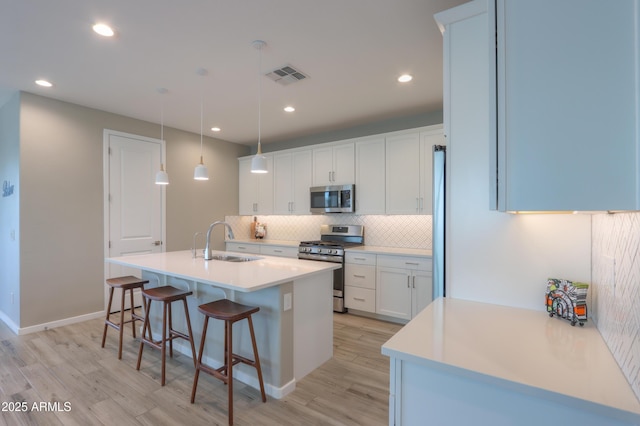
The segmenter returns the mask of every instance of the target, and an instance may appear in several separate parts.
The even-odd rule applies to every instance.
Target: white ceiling
[[[388,119],[440,110],[442,106],[442,39],[432,15],[468,0],[184,0],[0,0],[0,105],[15,91],[20,90],[157,123],[163,107],[166,126],[200,133],[200,99],[203,92],[205,134],[235,143],[255,145],[258,133],[259,53],[251,44],[259,38],[268,44],[262,51],[262,72],[266,73],[289,63],[308,75],[308,79],[283,87],[262,76],[262,142],[266,143]],[[104,39],[91,31],[95,22],[106,22],[116,29],[116,38]],[[412,73],[415,80],[403,86],[395,80],[402,73]],[[33,84],[39,78],[50,80],[55,86],[46,90]],[[284,113],[283,106],[295,105],[296,113]],[[223,130],[215,134],[208,130],[215,124]],[[201,67],[209,71],[205,77],[196,74]],[[158,88],[166,88],[168,93],[160,96]]]

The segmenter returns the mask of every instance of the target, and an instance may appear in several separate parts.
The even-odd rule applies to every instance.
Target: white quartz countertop
[[[218,251],[213,251],[214,254],[227,254],[245,257],[254,257],[259,259],[246,262],[232,262],[216,260],[205,261],[202,257],[193,258],[191,251],[176,251],[163,253],[107,258],[107,262],[131,267],[228,289],[244,292],[250,292],[277,285],[303,277],[339,268],[341,264],[259,255],[248,255],[244,254]]]
[[[415,256],[432,257],[432,250],[423,249],[407,248],[386,247],[376,246],[369,246],[365,245],[363,246],[350,247],[344,250],[346,251],[357,252],[366,252],[375,254],[398,255],[408,255]]]
[[[534,393],[541,397],[564,398],[564,402],[580,404],[586,402],[640,414],[640,404],[594,324],[590,320],[583,326],[571,326],[570,322],[556,317],[550,318],[546,312],[529,310],[449,298],[439,298],[433,302],[382,346],[382,353],[388,356],[491,383]]]

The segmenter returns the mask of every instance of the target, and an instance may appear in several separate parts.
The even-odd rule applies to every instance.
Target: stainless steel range
[[[343,313],[348,311],[344,306],[344,249],[350,247],[364,245],[364,228],[360,225],[321,225],[321,239],[314,241],[304,241],[300,243],[298,251],[298,259],[305,259],[338,263],[342,265],[341,269],[334,270],[333,287],[333,301],[334,311]]]

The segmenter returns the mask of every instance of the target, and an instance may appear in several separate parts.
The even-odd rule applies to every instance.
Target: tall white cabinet
[[[385,159],[385,138],[382,136],[375,136],[359,140],[355,142],[355,174],[356,196],[356,210],[357,214],[386,214],[385,193],[385,182],[386,178]]]
[[[492,138],[496,146],[494,164],[491,168],[493,192],[490,201],[493,208],[503,211],[576,210],[640,210],[639,112],[640,108],[639,72],[640,60],[640,39],[638,32],[640,9],[638,0],[496,0],[489,2],[491,25],[495,24],[497,39],[496,59],[497,104],[497,137]]]
[[[386,142],[386,214],[432,214],[432,154],[434,145],[445,145],[445,139],[441,128],[436,126],[428,131],[404,133],[387,137]]]
[[[274,186],[273,192],[274,196],[274,214],[294,214],[299,215],[310,214],[310,202],[309,189],[312,185],[312,171],[311,150],[298,151],[279,153],[274,154],[274,170],[273,174]]]
[[[355,166],[354,159],[354,143],[343,143],[341,144],[325,146],[313,149],[312,153],[313,163],[313,185],[316,186],[354,184],[354,170]]]

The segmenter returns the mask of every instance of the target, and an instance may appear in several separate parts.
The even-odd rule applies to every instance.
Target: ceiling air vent
[[[277,83],[285,86],[308,78],[308,76],[304,74],[297,69],[290,65],[287,65],[280,68],[274,70],[264,75],[272,80]]]

